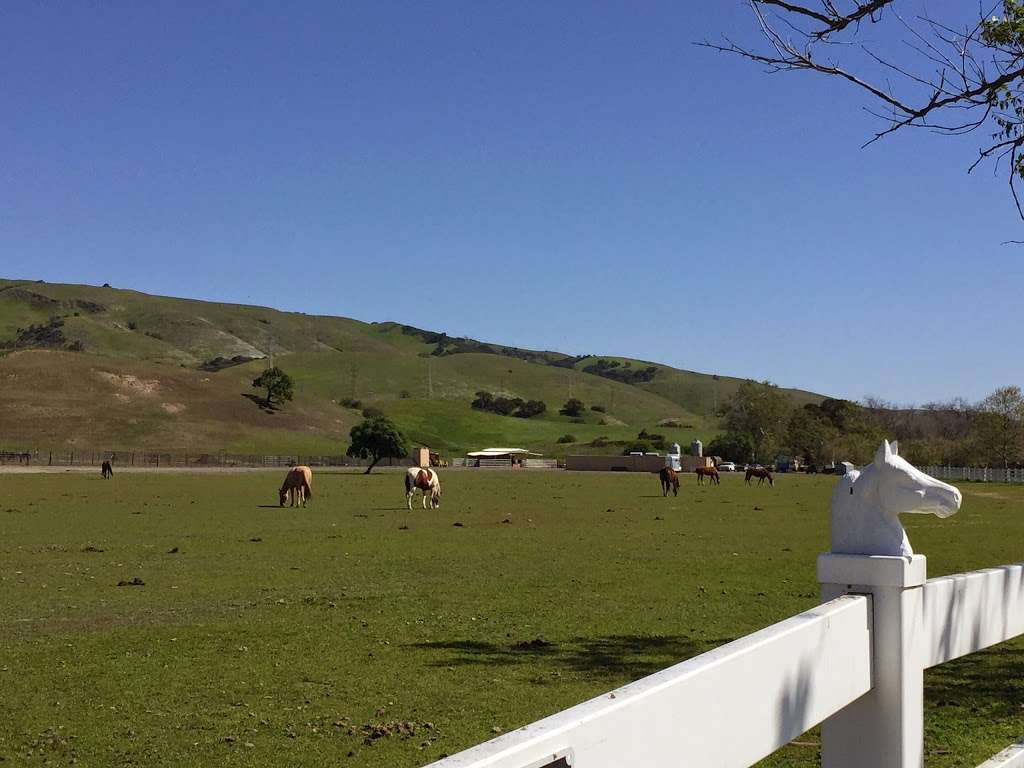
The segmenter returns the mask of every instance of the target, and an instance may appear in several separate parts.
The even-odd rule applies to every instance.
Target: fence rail
[[[815,725],[822,723],[822,768],[919,768],[923,763],[923,670],[1024,633],[1024,565],[1018,564],[927,580],[925,556],[902,557],[823,554],[818,558],[818,576],[825,604],[488,742],[432,764],[427,768],[621,768],[625,766],[682,765],[746,768]],[[1024,763],[1021,743],[995,756],[981,768],[1022,768]]]
[[[315,467],[366,467],[370,462],[341,455],[318,455],[298,454],[276,455],[157,451],[145,450],[90,450],[57,451],[39,450],[0,450],[0,465],[47,466],[99,466],[105,460],[111,460],[115,467],[253,467],[281,468],[299,465]],[[413,459],[382,459],[377,467],[398,466],[413,466]]]
[[[930,466],[921,468],[925,473],[942,480],[952,480],[1011,483],[1024,483],[1024,469],[1018,468],[964,467],[936,466]]]
[[[527,768],[559,764],[582,768],[685,765],[743,768],[766,756],[867,692],[871,687],[871,642],[870,597],[843,596],[748,636],[432,765],[436,768]]]

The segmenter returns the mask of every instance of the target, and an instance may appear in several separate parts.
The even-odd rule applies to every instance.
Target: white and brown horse
[[[312,472],[308,466],[296,466],[289,470],[279,491],[279,504],[283,507],[290,496],[292,508],[298,503],[304,507],[312,496],[311,485]]]
[[[422,506],[426,510],[428,495],[430,499],[430,508],[437,510],[440,506],[441,488],[438,475],[435,470],[428,468],[410,467],[405,477],[405,485],[407,500],[407,506],[411,510],[414,493],[418,488],[422,493]]]

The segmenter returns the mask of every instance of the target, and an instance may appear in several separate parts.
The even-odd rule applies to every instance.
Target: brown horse
[[[751,484],[751,479],[755,477],[759,479],[759,486],[767,479],[770,486],[773,487],[774,483],[772,474],[769,470],[762,468],[748,468],[746,472],[745,479],[746,484]]]
[[[103,460],[101,467],[101,475],[104,479],[108,479],[112,478],[113,474],[111,462],[108,460]]]
[[[717,468],[713,467],[701,467],[699,466],[695,469],[698,481],[698,484],[703,485],[706,476],[711,484],[720,485],[720,477]]]
[[[674,496],[678,496],[679,480],[677,472],[672,468],[666,466],[659,471],[659,476],[663,492],[663,496],[667,496],[668,491],[671,489]]]

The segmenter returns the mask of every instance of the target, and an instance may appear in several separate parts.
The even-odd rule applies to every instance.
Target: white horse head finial
[[[898,455],[898,443],[883,441],[872,463],[861,472],[851,471],[838,482],[833,491],[831,513],[831,552],[843,554],[913,556],[913,551],[898,516],[903,513],[931,513],[943,518],[956,514],[963,500],[959,490],[920,471]]]

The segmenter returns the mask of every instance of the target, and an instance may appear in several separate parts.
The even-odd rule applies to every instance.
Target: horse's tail
[[[304,494],[306,500],[311,499],[313,494],[312,495],[311,485],[308,479],[304,477],[302,483]]]
[[[405,477],[405,487],[407,494],[412,492],[413,488],[413,480],[410,474],[408,472]]]

